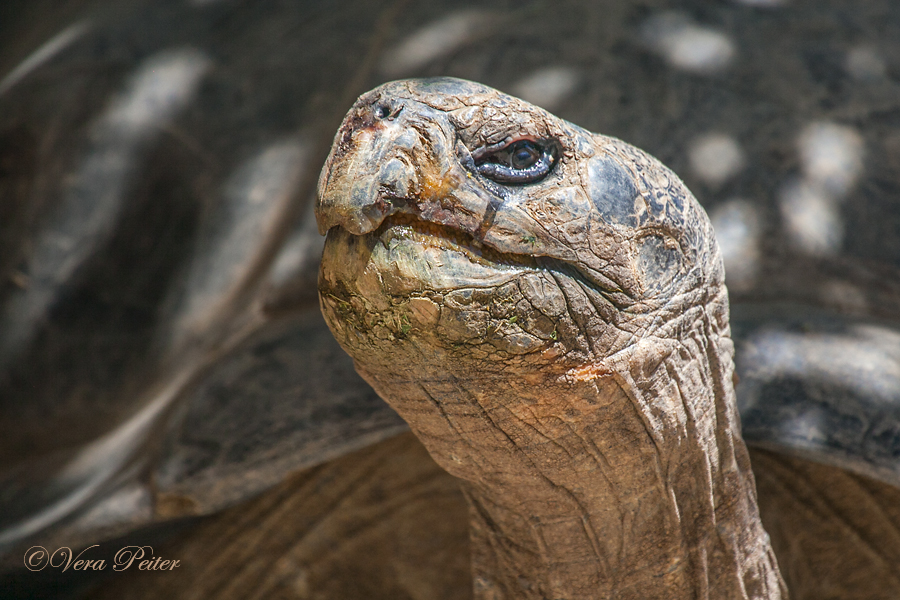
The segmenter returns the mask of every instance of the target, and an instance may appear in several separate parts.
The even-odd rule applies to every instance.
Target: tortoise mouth
[[[631,305],[633,299],[613,281],[598,273],[584,274],[577,265],[563,259],[539,254],[524,254],[500,251],[461,229],[423,219],[417,214],[406,210],[386,216],[376,229],[363,234],[355,234],[341,226],[334,226],[327,235],[326,248],[332,248],[323,255],[323,267],[350,276],[349,263],[358,259],[377,272],[384,292],[391,294],[418,293],[422,290],[447,290],[472,287],[493,287],[529,272],[549,273],[556,280],[567,279],[602,296],[609,305],[621,310]],[[366,248],[364,254],[354,259],[359,248]]]
[[[413,214],[402,212],[389,215],[377,229],[366,235],[374,237],[387,247],[396,241],[412,241],[422,246],[460,254],[469,260],[487,266],[493,265],[500,269],[518,267],[536,270],[540,268],[534,256],[501,252],[483,243],[470,234],[457,228],[425,220]]]
[[[412,214],[397,213],[387,218],[375,229],[363,234],[355,234],[340,226],[331,227],[327,235],[320,269],[319,288],[342,297],[346,295],[373,298],[392,302],[399,298],[420,295],[429,291],[438,292],[470,288],[493,288],[507,283],[527,273],[541,270],[535,257],[502,253],[481,244],[472,236],[459,229],[424,220]]]

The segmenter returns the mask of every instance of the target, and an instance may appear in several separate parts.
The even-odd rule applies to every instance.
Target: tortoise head
[[[328,233],[320,280],[323,308],[336,336],[359,361],[387,339],[393,348],[408,340],[428,338],[424,346],[449,350],[465,347],[468,356],[506,359],[529,354],[571,358],[577,362],[595,362],[630,345],[637,335],[657,335],[657,330],[679,325],[688,309],[723,295],[723,272],[708,219],[678,177],[652,157],[616,139],[593,134],[528,103],[479,84],[456,79],[442,78],[388,83],[360,97],[342,123],[320,179],[316,214],[321,234]]]

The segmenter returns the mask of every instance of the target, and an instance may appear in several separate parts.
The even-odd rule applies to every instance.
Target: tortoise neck
[[[472,477],[470,472],[461,473],[470,509],[476,598],[658,599],[703,598],[777,599],[787,596],[771,546],[759,519],[754,482],[747,451],[740,435],[733,385],[732,344],[727,332],[715,331],[711,320],[704,318],[706,331],[667,345],[660,356],[660,340],[636,348],[627,359],[575,371],[564,392],[581,418],[542,417],[535,407],[528,427],[493,418],[530,462],[529,474],[497,471]],[[488,451],[479,458],[481,467],[500,461]],[[493,398],[494,404],[512,405],[516,398]]]
[[[759,519],[754,481],[735,411],[730,362],[726,373],[684,366],[684,357],[668,356],[658,367],[663,375],[638,380],[633,372],[596,379],[608,404],[595,421],[546,441],[569,462],[565,472],[557,468],[552,454],[543,465],[534,463],[542,478],[487,477],[464,482],[463,487],[470,509],[475,598],[658,599],[704,598],[778,599],[787,596],[770,543]],[[677,405],[684,413],[654,420],[658,404]],[[711,377],[717,380],[709,397],[687,391]]]
[[[451,370],[441,361],[414,380],[398,372],[374,375],[358,362],[359,371],[394,406],[443,468],[461,479],[470,506],[474,586],[477,599],[707,599],[729,598],[774,600],[787,596],[768,538],[760,523],[748,453],[740,436],[733,384],[733,349],[725,315],[715,319],[704,309],[684,317],[690,327],[646,340],[597,363],[506,374],[477,372],[470,366]]]

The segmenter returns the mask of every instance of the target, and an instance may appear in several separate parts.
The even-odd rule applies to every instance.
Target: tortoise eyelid
[[[557,162],[558,152],[553,144],[544,145],[535,143],[541,151],[541,155],[535,163],[525,168],[518,169],[506,164],[494,162],[483,162],[479,164],[477,159],[475,169],[479,174],[497,183],[506,184],[525,184],[536,183],[544,179],[553,169]],[[505,149],[522,140],[517,140],[504,147]],[[484,154],[481,158],[486,158],[491,154]]]

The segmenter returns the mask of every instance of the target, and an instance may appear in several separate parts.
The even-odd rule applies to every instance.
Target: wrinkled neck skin
[[[767,535],[760,524],[748,455],[740,434],[732,381],[733,367],[724,289],[707,304],[694,307],[656,328],[654,335],[633,339],[598,361],[590,348],[574,349],[586,326],[578,314],[573,289],[563,289],[571,312],[559,316],[548,343],[525,353],[510,330],[520,326],[525,335],[541,335],[540,323],[497,313],[497,297],[521,309],[537,276],[552,285],[547,275],[531,276],[482,292],[490,301],[467,292],[417,295],[372,305],[321,278],[323,311],[335,334],[355,360],[359,373],[405,418],[439,464],[460,480],[470,507],[475,598],[483,599],[688,599],[772,599],[787,597]],[[479,344],[461,340],[484,309],[493,314]],[[356,281],[365,289],[365,276]]]

